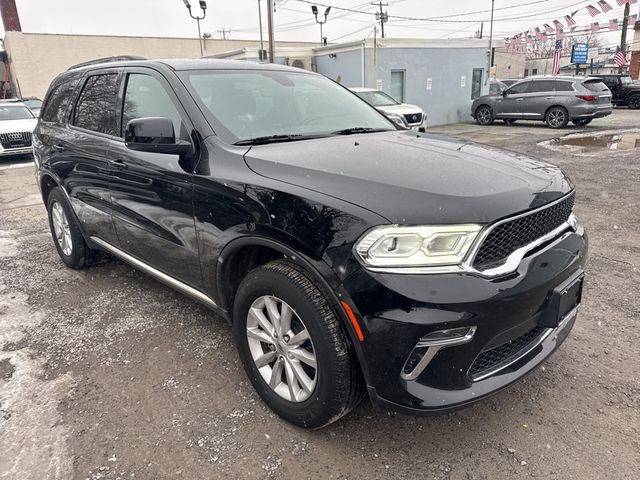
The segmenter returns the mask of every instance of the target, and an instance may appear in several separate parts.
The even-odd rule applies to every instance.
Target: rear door
[[[103,69],[89,72],[83,77],[77,99],[70,114],[69,127],[49,130],[48,148],[54,153],[51,157],[51,170],[60,178],[86,234],[98,237],[110,243],[118,243],[111,216],[112,205],[109,190],[109,179],[113,169],[107,157],[108,143],[117,136],[116,116],[117,102],[121,73],[119,69]]]
[[[499,118],[522,118],[520,111],[521,104],[525,99],[524,95],[529,89],[532,82],[530,81],[524,81],[515,84],[505,91],[502,98],[496,98],[495,109],[495,116]]]
[[[553,105],[556,97],[555,86],[555,82],[552,80],[541,79],[532,81],[530,87],[527,92],[522,95],[523,99],[518,105],[520,114],[523,119],[543,119],[547,109]]]
[[[110,185],[114,214],[113,218],[122,249],[147,264],[191,286],[198,287],[202,282],[193,212],[193,197],[192,176],[195,154],[195,147],[189,156],[183,158],[176,155],[133,151],[127,148],[122,137],[128,121],[136,118],[153,117],[164,117],[172,120],[176,137],[193,143],[191,136],[193,126],[170,85],[162,75],[150,68],[126,68],[121,95],[122,108],[119,139],[111,143],[109,154],[115,168]]]

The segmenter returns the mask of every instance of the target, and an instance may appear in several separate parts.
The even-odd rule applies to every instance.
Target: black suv
[[[53,80],[33,139],[38,179],[57,251],[66,265],[77,269],[91,264],[95,251],[104,250],[205,304],[231,322],[242,363],[257,392],[274,411],[294,424],[316,429],[341,417],[363,398],[365,390],[376,404],[411,412],[443,412],[469,404],[511,384],[545,360],[564,341],[577,316],[587,249],[587,237],[573,212],[574,187],[558,168],[514,153],[395,128],[388,119],[346,89],[318,74],[281,66],[206,59],[201,60],[121,61],[73,68]]]
[[[603,83],[609,88],[612,93],[612,102],[614,105],[627,106],[632,109],[640,109],[640,85],[634,83],[629,75],[625,74],[609,74],[605,75],[592,75],[590,76],[602,79]]]

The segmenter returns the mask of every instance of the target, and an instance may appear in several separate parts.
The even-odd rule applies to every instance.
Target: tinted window
[[[77,84],[77,80],[75,79],[61,83],[53,88],[49,95],[41,115],[42,120],[49,122],[59,123],[61,124],[66,122],[66,114],[68,107],[71,102],[73,93]]]
[[[573,85],[572,82],[561,81],[557,81],[556,84],[556,91],[564,92],[567,91],[574,91]]]
[[[524,82],[513,85],[507,92],[509,94],[520,94],[525,93],[528,91],[529,87],[532,82]]]
[[[4,105],[0,107],[0,121],[13,120],[32,119],[35,117],[32,113],[27,107],[20,105]]]
[[[583,86],[589,90],[595,92],[603,92],[608,91],[608,88],[602,81],[598,80],[590,80],[583,82]]]
[[[127,123],[132,119],[148,117],[164,117],[170,119],[174,125],[174,131],[177,138],[188,139],[188,134],[183,124],[181,116],[168,94],[160,82],[155,78],[151,76],[143,74],[130,74],[128,77],[122,115],[122,132],[126,127]]]
[[[373,106],[380,106],[397,105],[398,103],[391,97],[385,93],[380,91],[362,91],[360,92],[356,92],[356,96],[357,95],[368,103]]]
[[[532,82],[531,87],[529,91],[531,93],[550,92],[554,92],[555,88],[555,82],[552,80],[542,80],[538,81]]]
[[[116,126],[116,115],[118,88],[118,74],[102,74],[88,77],[80,96],[76,105],[73,124],[81,128],[111,135],[118,135],[118,130]]]

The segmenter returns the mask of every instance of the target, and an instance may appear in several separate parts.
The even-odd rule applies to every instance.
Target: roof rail
[[[144,60],[148,60],[145,58],[140,56],[128,55],[122,55],[118,56],[115,56],[96,59],[80,63],[72,66],[67,69],[72,70],[83,67],[104,63],[117,62],[121,61]]]

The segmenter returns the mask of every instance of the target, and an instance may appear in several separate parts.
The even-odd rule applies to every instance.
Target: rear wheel
[[[628,107],[631,109],[640,109],[640,94],[634,94],[629,98],[628,103]]]
[[[576,126],[580,127],[588,125],[590,122],[591,124],[592,119],[588,118],[590,119],[583,119],[573,120],[572,123]]]
[[[483,106],[478,107],[476,111],[476,116],[475,114],[476,122],[480,125],[491,125],[494,121],[494,116],[493,111],[490,106],[485,105],[481,105]]]
[[[250,272],[239,285],[234,304],[234,335],[244,368],[255,389],[268,406],[284,419],[298,426],[309,428],[323,427],[349,412],[363,397],[362,381],[353,348],[328,300],[304,271],[290,262],[278,260],[257,268]]]
[[[545,117],[545,121],[547,125],[551,128],[558,129],[563,128],[568,124],[569,118],[568,111],[563,107],[559,106],[555,106],[550,108],[547,112]]]
[[[93,252],[89,248],[84,239],[77,221],[72,209],[65,195],[60,187],[54,187],[50,193],[47,202],[50,230],[58,253],[63,262],[69,267],[75,269],[80,269],[87,265],[93,256]]]

